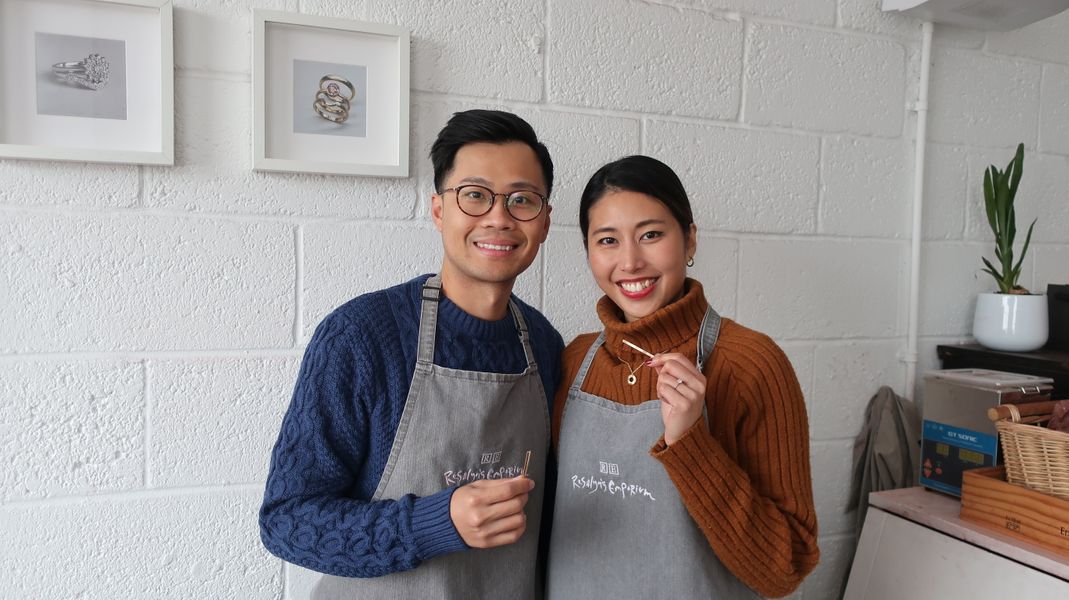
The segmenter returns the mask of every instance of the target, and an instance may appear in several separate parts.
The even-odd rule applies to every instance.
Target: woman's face
[[[607,192],[589,208],[589,224],[587,238],[588,261],[593,275],[600,288],[622,311],[627,322],[646,316],[674,301],[681,293],[686,274],[686,263],[696,249],[696,227],[692,224],[686,233],[665,205],[657,199],[642,193],[620,190]]]

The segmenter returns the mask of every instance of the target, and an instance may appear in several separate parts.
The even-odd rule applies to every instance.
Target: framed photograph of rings
[[[408,177],[409,131],[409,31],[395,26],[289,13],[255,10],[253,34],[253,92],[254,96],[253,166],[256,170],[396,177]]]
[[[173,52],[172,0],[0,0],[0,157],[91,162],[169,165],[174,164]]]

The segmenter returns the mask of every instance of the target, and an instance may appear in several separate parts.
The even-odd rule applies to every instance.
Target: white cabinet
[[[914,600],[956,598],[1003,600],[1069,600],[1069,556],[1061,555],[961,520],[957,516],[960,504],[956,499],[919,488],[873,493],[843,600]]]

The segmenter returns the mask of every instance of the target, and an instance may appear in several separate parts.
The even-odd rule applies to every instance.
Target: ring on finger
[[[678,389],[679,386],[685,384],[685,380],[682,378],[678,378],[675,386],[674,387],[673,385],[674,389]]]

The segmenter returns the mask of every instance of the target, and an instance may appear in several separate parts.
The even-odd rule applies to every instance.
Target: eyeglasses
[[[516,221],[529,221],[538,217],[547,201],[546,197],[536,192],[525,190],[514,191],[508,194],[500,193],[495,193],[486,187],[478,185],[464,185],[454,188],[443,189],[442,193],[452,191],[456,192],[458,207],[466,214],[473,217],[483,216],[491,211],[497,196],[503,196],[506,210]]]

